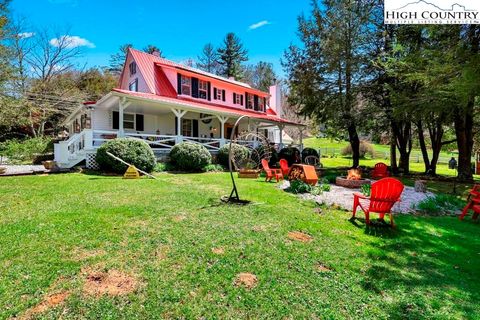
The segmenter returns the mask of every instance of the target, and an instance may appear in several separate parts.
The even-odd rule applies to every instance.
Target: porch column
[[[171,108],[172,112],[173,112],[177,119],[177,130],[176,134],[175,143],[178,144],[182,142],[183,140],[182,132],[181,121],[182,117],[188,112],[185,110]]]
[[[119,104],[119,126],[118,137],[123,137],[125,136],[124,129],[124,111],[131,103],[124,97],[120,99]]]
[[[221,116],[217,115],[217,117],[221,125],[220,132],[220,146],[221,148],[224,144],[225,146],[225,134],[224,130],[225,124],[228,120],[228,117],[224,116]]]
[[[283,133],[284,125],[282,124],[283,125],[278,125],[279,131],[279,150],[283,149]]]

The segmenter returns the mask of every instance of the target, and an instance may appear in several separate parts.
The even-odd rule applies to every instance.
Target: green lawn
[[[480,307],[478,303],[480,252],[479,226],[468,219],[462,222],[453,217],[432,217],[398,216],[396,231],[380,226],[367,229],[361,220],[351,223],[347,212],[323,208],[322,214],[316,213],[314,203],[301,200],[260,180],[243,180],[239,182],[240,194],[254,203],[243,207],[224,205],[218,199],[229,191],[229,175],[222,173],[209,174],[160,174],[157,180],[124,180],[118,177],[75,174],[0,178],[0,319],[21,316],[52,293],[66,291],[71,293],[63,303],[35,315],[42,319],[81,319],[240,318],[288,318],[357,319],[376,318],[411,319],[430,318],[443,319],[480,318]],[[138,280],[137,290],[125,296],[89,296],[84,293],[85,270],[108,270],[113,269],[131,275]],[[258,277],[258,285],[250,290],[234,286],[234,279],[239,272],[250,272]],[[302,231],[314,237],[310,243],[294,242],[286,238],[289,231]],[[224,254],[214,254],[211,248],[223,248]],[[326,266],[330,271],[319,270],[319,264]]]

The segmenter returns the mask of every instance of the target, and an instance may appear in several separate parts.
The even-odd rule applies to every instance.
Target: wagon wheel
[[[304,163],[308,165],[310,165],[321,168],[324,166],[320,163],[320,159],[316,156],[312,155],[305,157]]]

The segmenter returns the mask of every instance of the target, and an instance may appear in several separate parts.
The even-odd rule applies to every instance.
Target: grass
[[[452,217],[398,216],[396,231],[382,226],[366,228],[361,219],[351,223],[347,212],[323,208],[320,215],[313,202],[303,201],[260,180],[239,180],[239,195],[254,202],[244,207],[224,205],[218,199],[230,191],[229,177],[226,173],[176,174],[158,174],[158,180],[124,180],[118,177],[78,174],[14,177],[0,179],[0,309],[0,319],[20,316],[55,290],[67,290],[72,293],[64,303],[37,315],[41,319],[66,319],[253,318],[297,318],[366,319],[370,318],[415,319],[423,318],[454,319],[480,318],[478,266],[480,262],[479,226],[467,218],[463,223]],[[115,269],[137,276],[141,283],[136,292],[125,296],[95,298],[84,294],[82,288],[85,277],[80,270],[87,268]],[[259,278],[258,286],[249,290],[233,286],[234,279],[239,272],[251,272]],[[286,238],[289,231],[302,231],[314,237],[311,243],[294,242]],[[214,247],[223,247],[224,254],[213,254]],[[320,270],[319,265],[325,266],[331,271]],[[96,256],[88,253],[103,252]]]

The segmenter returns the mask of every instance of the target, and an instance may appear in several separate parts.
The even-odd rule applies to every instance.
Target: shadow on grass
[[[479,311],[475,306],[479,288],[477,267],[480,263],[480,257],[478,253],[480,242],[477,237],[479,231],[478,226],[470,224],[462,224],[455,218],[425,218],[421,219],[406,217],[399,225],[397,230],[376,226],[367,228],[365,233],[389,239],[368,253],[371,263],[366,271],[362,284],[365,290],[378,294],[402,292],[396,298],[395,302],[384,306],[392,317],[404,319],[434,318],[442,315],[439,311],[439,306],[448,306],[443,312],[454,317],[454,312],[461,312],[463,317],[477,317]]]

